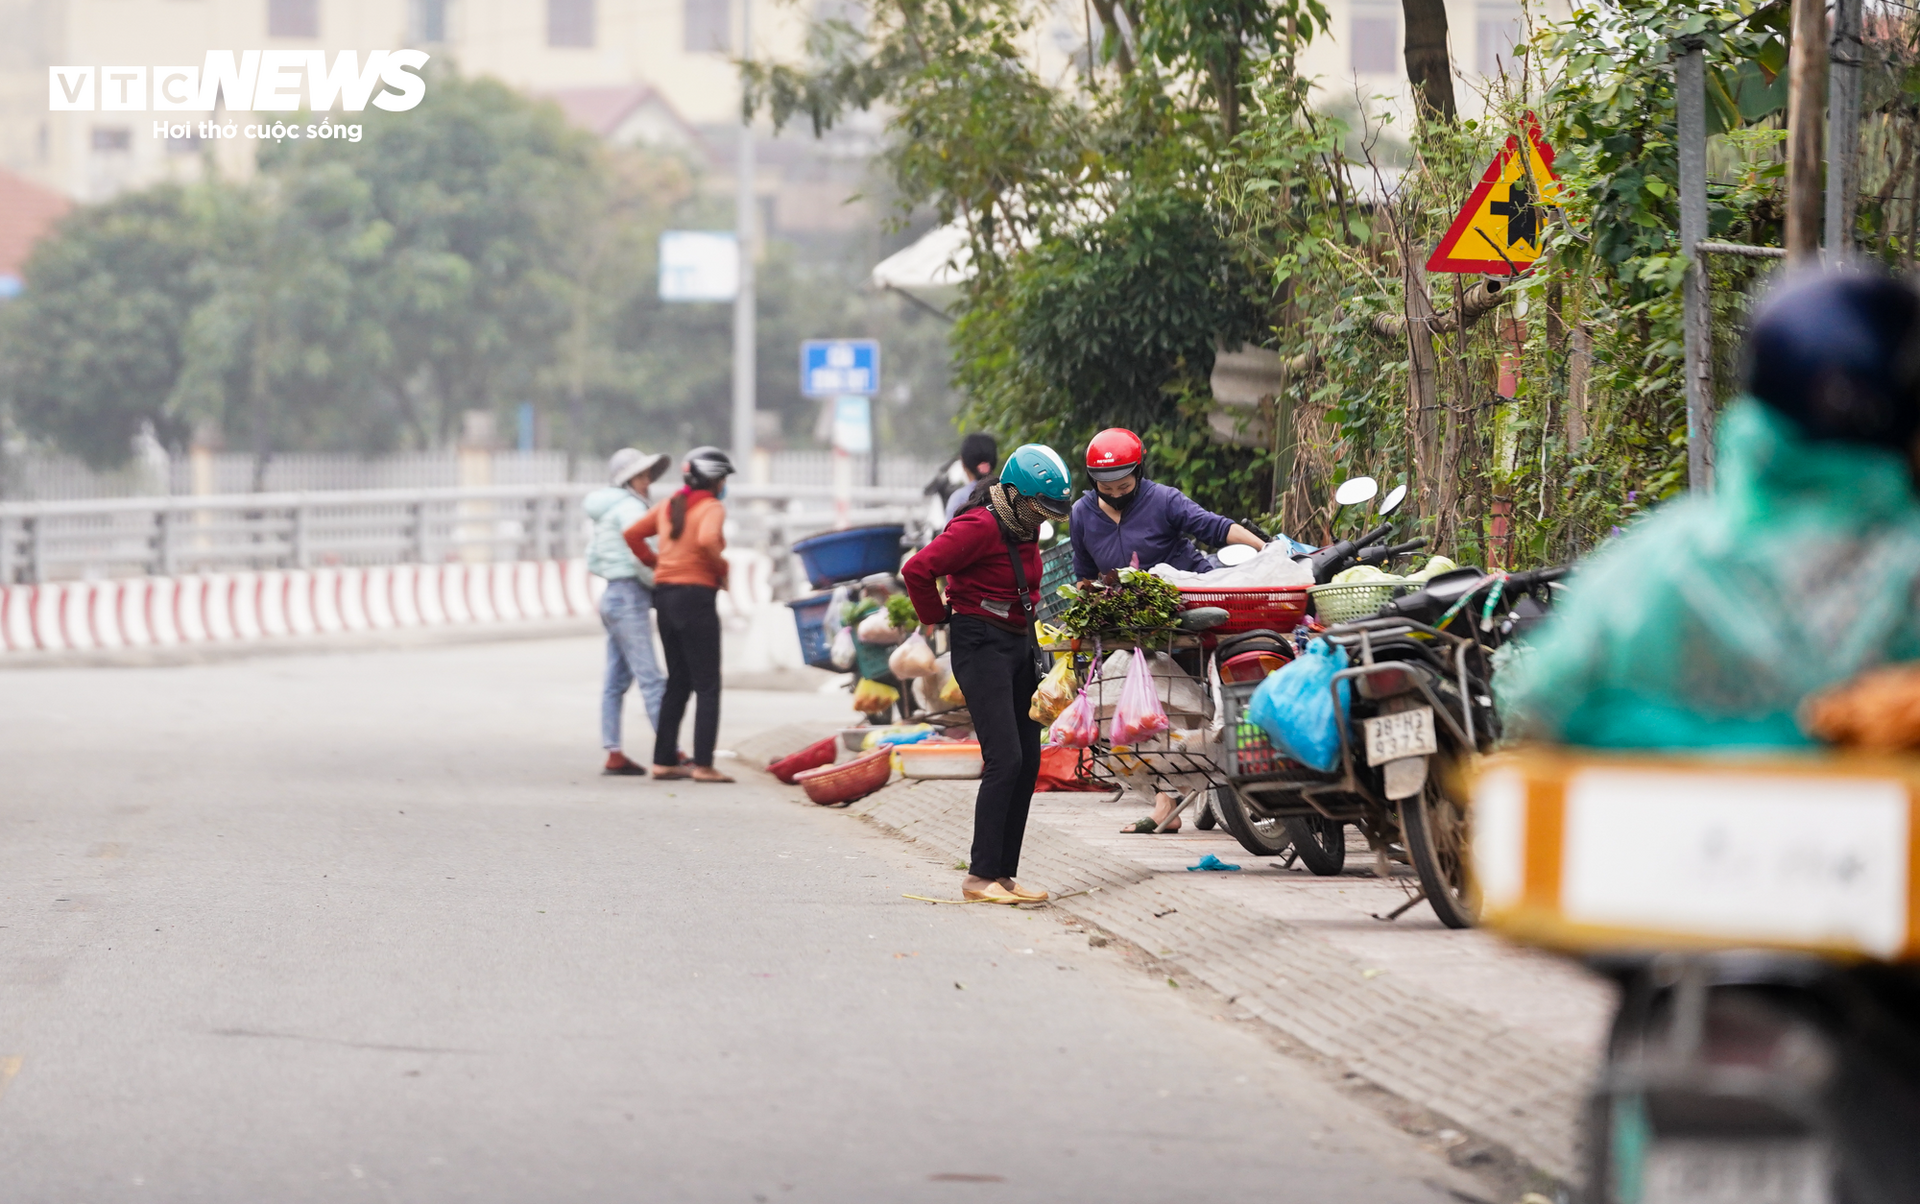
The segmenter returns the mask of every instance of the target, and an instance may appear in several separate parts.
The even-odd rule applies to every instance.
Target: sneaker
[[[610,751],[602,772],[605,776],[646,776],[647,770],[642,766],[631,761],[619,750]]]

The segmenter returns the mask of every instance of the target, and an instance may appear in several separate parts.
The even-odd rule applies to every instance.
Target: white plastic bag
[[[835,588],[830,595],[823,623],[826,633],[831,637],[846,626],[845,613],[851,597],[847,587],[843,585]]]
[[[860,620],[855,630],[856,637],[862,642],[877,645],[894,645],[903,641],[908,633],[892,626],[886,609],[882,607]]]
[[[830,650],[830,659],[835,668],[841,670],[851,670],[855,662],[856,652],[853,629],[842,625],[835,635]]]
[[[938,671],[937,660],[924,636],[916,631],[908,636],[889,656],[888,667],[893,676],[903,681],[932,675]]]
[[[951,670],[950,654],[941,654],[936,660],[936,673],[929,679],[932,689],[931,698],[941,704],[938,709],[960,707],[965,705],[965,698]]]

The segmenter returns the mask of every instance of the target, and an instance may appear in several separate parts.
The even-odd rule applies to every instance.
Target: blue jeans
[[[655,660],[651,591],[634,578],[610,580],[598,606],[608,636],[601,719],[603,748],[610,751],[620,749],[624,695],[636,681],[651,723],[657,732],[666,681]]]

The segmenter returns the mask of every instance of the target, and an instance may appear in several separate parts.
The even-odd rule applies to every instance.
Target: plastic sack
[[[845,615],[851,596],[847,586],[842,585],[835,588],[831,593],[823,622],[824,629],[831,635],[846,627]]]
[[[853,629],[842,625],[834,635],[830,650],[830,661],[835,668],[841,670],[848,670],[853,667],[856,657],[856,650]]]
[[[1292,559],[1295,554],[1293,541],[1281,539],[1274,541],[1251,558],[1235,566],[1197,573],[1176,569],[1165,563],[1152,565],[1151,573],[1183,588],[1259,587],[1266,588],[1302,587],[1315,584],[1311,568]]]
[[[883,713],[895,705],[899,697],[899,691],[893,687],[870,679],[862,679],[854,690],[853,706],[855,710],[864,714]]]
[[[1059,715],[1047,733],[1046,743],[1073,748],[1091,747],[1098,740],[1099,728],[1095,706],[1083,688],[1069,705]]]
[[[1166,711],[1155,691],[1154,679],[1149,668],[1150,661],[1140,649],[1136,648],[1128,668],[1127,676],[1113,715],[1111,730],[1111,743],[1117,746],[1132,746],[1149,740],[1169,730],[1171,724]]]
[[[1079,684],[1072,667],[1071,654],[1061,654],[1056,656],[1053,666],[1039,684],[1030,703],[1030,718],[1042,724],[1049,724],[1072,702]]]
[[[960,707],[965,705],[966,701],[960,686],[951,669],[951,654],[941,654],[936,660],[937,669],[932,679],[933,685],[933,698],[946,707]]]
[[[901,643],[908,633],[893,627],[886,611],[883,606],[858,621],[855,631],[856,638],[865,643],[883,645],[892,645]]]
[[[1329,686],[1335,674],[1348,666],[1346,651],[1321,638],[1312,641],[1301,655],[1264,679],[1254,693],[1246,718],[1267,735],[1278,752],[1322,773],[1333,770],[1339,761],[1340,727],[1349,714],[1349,685],[1343,681],[1339,688],[1339,712],[1336,716]]]
[[[939,668],[936,656],[924,636],[916,631],[908,636],[888,657],[888,668],[894,677],[903,681],[933,675]]]
[[[915,744],[926,740],[935,734],[936,729],[928,724],[896,724],[891,726],[875,727],[865,735],[861,743],[861,751],[869,751],[877,747]]]

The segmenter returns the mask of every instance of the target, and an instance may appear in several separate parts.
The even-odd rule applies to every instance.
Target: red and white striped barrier
[[[38,650],[79,651],[257,640],[349,632],[592,616],[605,583],[587,573],[583,559],[470,564],[458,563],[207,574],[174,578],[152,577],[0,587],[0,653]]]

